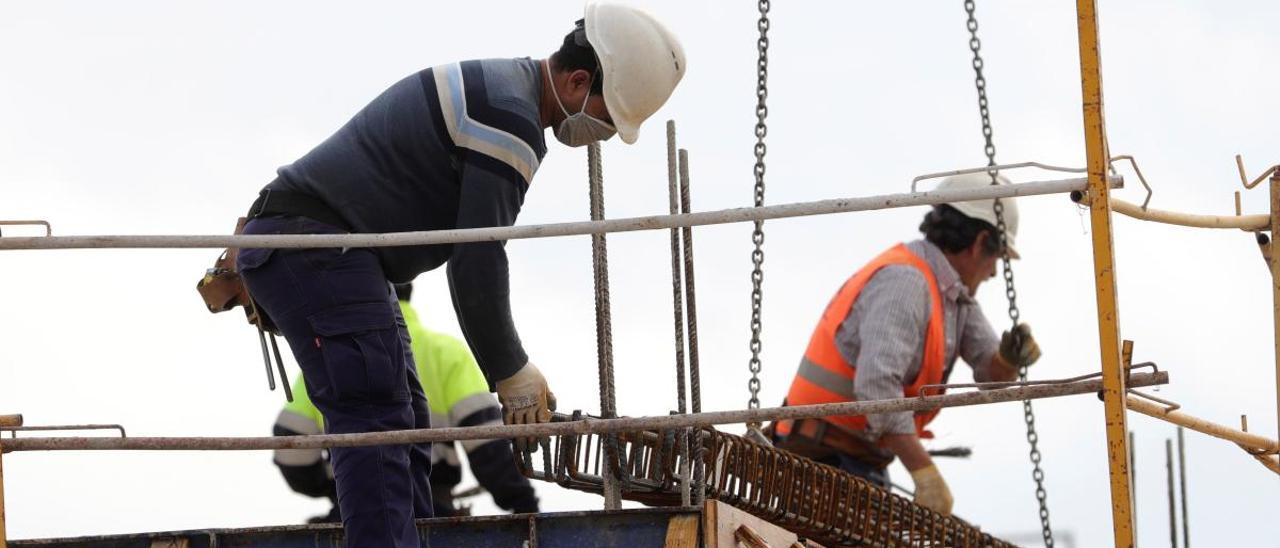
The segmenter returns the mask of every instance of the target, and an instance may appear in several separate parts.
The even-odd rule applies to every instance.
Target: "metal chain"
[[[984,62],[980,52],[981,43],[977,35],[978,23],[975,17],[975,0],[965,0],[964,5],[967,15],[967,28],[970,34],[969,47],[973,55],[972,64],[975,74],[975,82],[985,144],[984,151],[988,159],[988,165],[996,165],[992,126],[990,120],[989,103],[986,91],[986,82],[983,72]],[[1030,447],[1029,456],[1033,466],[1032,476],[1036,486],[1035,493],[1039,506],[1039,516],[1042,528],[1042,535],[1046,548],[1054,546],[1043,473],[1033,410],[1031,400],[1024,400],[1023,404],[1026,438]],[[1000,199],[995,199],[993,205],[1002,253],[1002,270],[1008,305],[1008,315],[1013,325],[1012,336],[1018,336],[1017,327],[1020,317],[1007,237],[1007,229],[1004,217],[1004,206]],[[1027,366],[1020,366],[1018,372],[1020,380],[1025,381],[1027,377]],[[997,171],[989,171],[992,186],[998,184]]]
[[[770,0],[760,0],[758,4],[760,16],[757,24],[759,32],[757,44],[758,53],[757,72],[757,97],[755,134],[757,139],[754,148],[756,161],[754,167],[755,182],[754,191],[754,205],[761,208],[764,204],[765,180],[765,156],[767,151],[765,141],[767,131],[766,118],[768,113],[767,104],[768,53],[769,43],[768,32],[770,25],[768,14],[770,7]],[[755,221],[752,236],[754,247],[752,254],[753,269],[751,275],[752,284],[750,329],[752,333],[750,342],[751,358],[749,364],[751,376],[748,382],[749,396],[748,409],[759,409],[760,374],[761,369],[762,291],[764,253],[762,248],[764,241],[763,221]],[[748,423],[748,428],[759,430],[759,422]]]

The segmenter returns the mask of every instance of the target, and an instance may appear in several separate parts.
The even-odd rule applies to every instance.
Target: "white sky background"
[[[200,2],[7,2],[0,7],[0,218],[47,218],[57,234],[226,234],[277,168],[306,153],[390,83],[427,66],[471,58],[549,54],[581,13],[581,2]],[[256,337],[238,313],[213,316],[204,311],[193,287],[216,250],[0,252],[0,412],[23,412],[29,424],[120,422],[134,435],[267,435],[284,395],[266,390]],[[767,202],[905,192],[913,175],[984,163],[962,5],[775,2],[773,12]],[[1252,170],[1276,160],[1280,112],[1275,3],[1127,2],[1101,5],[1106,115],[1112,152],[1135,154],[1156,190],[1153,207],[1228,214],[1238,185],[1232,155],[1241,152]],[[1172,377],[1160,392],[1195,414],[1233,426],[1246,413],[1253,431],[1276,432],[1270,281],[1250,235],[1142,224],[1118,215],[1114,220],[1123,336],[1137,341],[1136,361],[1157,361]],[[4,463],[9,535],[20,538],[295,523],[327,506],[290,493],[266,453],[83,453],[7,454]],[[756,12],[751,2],[680,1],[650,7],[684,40],[690,70],[671,102],[644,127],[638,145],[605,145],[606,212],[610,218],[666,212],[664,119],[678,118],[680,143],[691,150],[693,203],[699,211],[751,204]],[[1074,4],[981,1],[979,14],[999,160],[1084,165]],[[866,260],[896,241],[914,238],[924,208],[769,222],[766,241],[763,403],[780,403],[820,310],[840,283]],[[1017,278],[1021,309],[1045,350],[1033,377],[1066,377],[1099,369],[1088,221],[1064,195],[1023,199]],[[510,242],[513,306],[526,348],[550,380],[564,410],[598,408],[588,237]],[[667,232],[611,235],[609,242],[619,409],[630,415],[662,414],[675,407]],[[957,499],[956,513],[998,534],[1039,529],[1019,404],[946,410],[934,424],[935,446],[972,445],[973,459],[939,461]],[[750,227],[742,224],[695,231],[704,406],[708,410],[743,408],[746,401]],[[1054,525],[1084,547],[1110,544],[1111,527],[1102,406],[1090,395],[1035,403]],[[1187,434],[1191,529],[1196,545],[1254,544],[1271,533],[1280,482],[1227,442]],[[587,219],[585,151],[564,148],[547,133],[551,149],[527,197],[520,224]],[[1167,538],[1163,443],[1175,430],[1166,424],[1131,413],[1136,437],[1139,538],[1156,544]],[[415,304],[432,328],[458,333],[442,272],[421,276]],[[598,509],[600,499],[539,484],[544,510]],[[997,327],[1006,328],[1002,290],[994,279],[979,296]],[[1248,212],[1265,212],[1265,189],[1243,195]],[[1119,196],[1141,202],[1138,181],[1126,170],[1128,186]],[[1013,171],[1015,182],[1049,177]],[[970,370],[960,366],[952,381],[967,382]]]

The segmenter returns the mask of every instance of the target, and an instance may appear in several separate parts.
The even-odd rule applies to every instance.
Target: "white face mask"
[[[555,134],[558,140],[569,147],[579,147],[598,141],[606,141],[616,134],[616,127],[585,112],[585,107],[590,97],[589,89],[579,112],[570,114],[564,106],[555,90],[555,85],[551,75],[549,63],[544,60],[547,77],[551,85],[556,102],[566,117],[555,130]]]

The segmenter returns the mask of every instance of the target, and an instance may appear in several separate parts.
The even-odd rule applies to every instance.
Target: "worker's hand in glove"
[[[910,472],[915,484],[914,499],[915,503],[935,511],[945,516],[950,515],[953,504],[953,497],[944,479],[935,465],[931,464]]]
[[[998,351],[1000,356],[1006,363],[1015,368],[1033,365],[1040,358],[1041,354],[1039,347],[1031,333],[1029,325],[1025,323],[1020,323],[1011,331],[1005,331],[1002,336]]]
[[[549,389],[546,379],[532,363],[528,363],[513,375],[496,383],[497,394],[503,408],[504,423],[509,424],[529,424],[549,421],[556,406],[555,397]],[[517,445],[524,445],[525,440],[517,439]]]

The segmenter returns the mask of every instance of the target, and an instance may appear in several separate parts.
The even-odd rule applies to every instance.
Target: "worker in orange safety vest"
[[[925,239],[893,246],[851,276],[828,304],[810,340],[784,405],[800,405],[915,397],[925,385],[945,383],[957,358],[965,359],[978,382],[1015,380],[1019,368],[1036,362],[1041,352],[1025,322],[998,338],[974,297],[979,285],[996,274],[996,264],[1003,253],[991,199],[935,205],[919,227]],[[920,439],[933,437],[925,428],[939,410],[779,421],[769,428],[775,445],[887,486],[887,467],[895,457],[901,460],[915,481],[915,502],[946,515],[950,513],[954,498]],[[1019,215],[1014,199],[1002,199],[1008,249],[1012,259],[1019,256],[1014,246]],[[945,178],[938,189],[978,188],[992,183],[989,174],[979,173]]]

